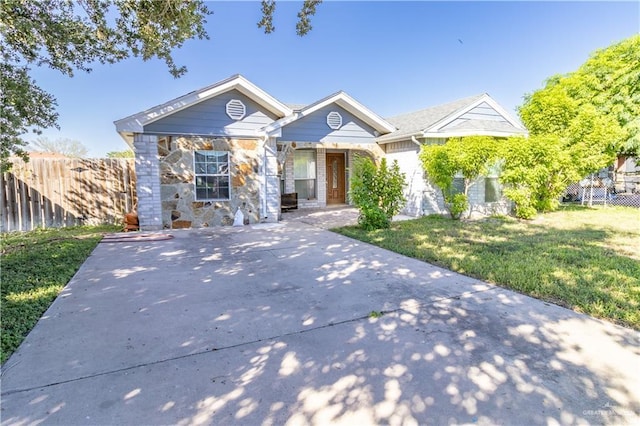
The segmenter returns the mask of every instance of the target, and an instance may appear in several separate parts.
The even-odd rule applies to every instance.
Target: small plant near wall
[[[358,222],[361,227],[366,230],[382,229],[390,227],[391,220],[394,215],[398,214],[406,202],[403,192],[405,184],[405,175],[401,173],[397,161],[394,161],[390,168],[387,164],[386,159],[382,159],[378,167],[369,157],[355,157],[353,172],[350,188],[350,198],[360,211]]]

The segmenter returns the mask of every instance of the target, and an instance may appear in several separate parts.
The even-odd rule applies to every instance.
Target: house
[[[350,169],[355,155],[366,155],[376,159],[384,157],[398,160],[408,179],[406,213],[416,215],[442,211],[442,203],[435,191],[424,179],[417,155],[421,143],[443,142],[450,137],[477,134],[504,136],[527,133],[523,127],[486,94],[392,118],[384,119],[342,91],[306,106],[284,104],[240,75],[235,76],[115,122],[117,131],[135,151],[139,218],[142,229],[201,227],[232,224],[235,213],[239,208],[250,223],[279,221],[281,194],[297,193],[299,208],[320,207],[348,202]],[[481,189],[472,200],[485,202],[487,192]]]

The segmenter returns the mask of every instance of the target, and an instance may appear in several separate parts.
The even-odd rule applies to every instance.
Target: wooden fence
[[[13,166],[11,172],[0,174],[0,193],[1,232],[31,230],[39,227],[43,228],[105,223],[121,223],[125,213],[135,210],[137,201],[135,190],[135,168],[133,159],[65,159],[33,158],[27,163],[20,160],[12,160]]]

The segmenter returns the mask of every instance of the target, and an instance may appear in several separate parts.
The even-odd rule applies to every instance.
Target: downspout
[[[417,206],[417,211],[419,215],[419,216],[423,216],[425,212],[424,213],[423,204],[423,199],[421,199],[420,202],[420,206]],[[422,145],[413,134],[411,137],[411,141],[417,145],[419,147],[423,146]],[[424,197],[424,189],[423,192],[422,197]],[[420,147],[419,151],[421,149]]]
[[[267,192],[268,194],[267,187],[267,152],[269,135],[267,133],[263,138],[263,146],[264,150],[263,152],[262,171],[263,191],[261,203],[262,205],[262,218],[263,220],[267,218]]]

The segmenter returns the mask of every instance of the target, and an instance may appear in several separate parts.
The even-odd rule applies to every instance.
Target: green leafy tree
[[[590,149],[599,149],[606,153],[613,152],[640,155],[640,75],[640,35],[635,35],[607,48],[594,52],[586,62],[575,72],[564,75],[556,75],[547,80],[545,87],[531,94],[525,95],[525,102],[519,109],[520,117],[532,135],[555,135],[565,139],[568,144],[576,143],[579,137],[589,137],[584,127],[577,123],[586,114],[590,120],[596,124],[594,130],[605,129],[612,133],[599,135],[599,144],[590,142]],[[595,170],[608,164],[594,164]],[[600,123],[593,121],[596,116],[600,117]]]
[[[8,171],[11,166],[10,158],[12,154],[28,160],[28,154],[24,147],[28,144],[21,136],[33,128],[35,133],[41,133],[41,129],[51,127],[57,127],[57,121],[58,115],[55,111],[56,102],[54,97],[39,88],[29,76],[26,67],[16,67],[6,63],[0,63],[0,157],[0,174]]]
[[[400,170],[396,160],[389,168],[386,159],[382,159],[378,167],[369,157],[356,157],[354,161],[353,173],[350,183],[350,200],[360,209],[359,224],[363,229],[369,230],[386,228],[390,226],[392,217],[400,212],[406,201],[403,192],[405,184],[405,176]]]
[[[125,149],[127,150],[117,151],[111,151],[106,153],[107,158],[134,158],[135,156],[134,152],[130,149]]]
[[[556,209],[559,198],[569,184],[579,179],[580,175],[578,168],[573,165],[574,159],[572,153],[568,151],[559,137],[551,135],[537,135],[528,137],[511,137],[501,146],[500,155],[503,159],[503,163],[500,180],[504,187],[503,194],[514,202],[516,216],[521,218],[530,219],[539,211],[548,211]]]
[[[538,212],[547,212],[557,209],[560,197],[569,185],[613,162],[616,150],[616,143],[603,141],[620,139],[622,131],[618,124],[611,116],[598,113],[593,106],[588,105],[583,107],[570,122],[564,137],[553,134],[540,134],[523,137],[513,137],[501,146],[500,157],[504,160],[500,180],[505,186],[504,195],[514,202],[516,216],[523,218],[531,218]]]
[[[442,145],[422,145],[420,157],[424,170],[429,178],[441,191],[445,202],[445,206],[453,219],[459,219],[469,206],[468,195],[469,190],[481,175],[486,174],[488,168],[498,160],[498,144],[496,138],[485,136],[468,136],[470,137],[452,138]],[[460,194],[453,185],[456,175],[461,175],[463,179],[463,190]]]
[[[315,15],[317,6],[322,3],[322,0],[304,0],[303,4],[297,15],[298,21],[296,24],[296,31],[297,35],[302,36],[306,35],[312,28],[310,18],[311,16]],[[264,32],[268,34],[276,30],[273,24],[273,18],[276,7],[276,0],[262,0],[262,19],[257,23],[258,27],[264,29]]]
[[[146,60],[157,58],[165,62],[170,73],[177,78],[187,71],[186,67],[177,65],[172,56],[173,50],[181,47],[185,41],[193,38],[209,39],[205,29],[206,18],[211,12],[202,0],[179,1],[175,0],[33,0],[1,0],[0,5],[0,71],[1,75],[0,154],[0,167],[3,172],[11,167],[10,156],[16,155],[28,160],[25,149],[27,142],[22,135],[29,132],[40,134],[44,128],[57,127],[56,99],[39,87],[29,75],[31,66],[47,66],[71,77],[78,71],[90,72],[93,65],[115,63],[129,57],[138,57]],[[306,35],[311,29],[310,19],[315,13],[319,0],[305,0],[299,13],[296,30],[299,35]],[[268,33],[273,31],[272,19],[275,8],[275,1],[265,0],[263,4],[263,19],[257,24]]]
[[[640,154],[640,42],[639,34],[610,47],[596,52],[575,72],[563,76],[557,75],[547,80],[545,87],[525,97],[525,102],[519,109],[520,116],[530,133],[530,139],[519,138],[513,139],[504,153],[505,166],[501,180],[507,187],[504,194],[515,203],[517,217],[531,217],[538,211],[550,211],[558,207],[560,197],[568,185],[611,164],[618,153]]]
[[[82,158],[87,156],[88,151],[86,147],[79,141],[65,138],[61,138],[56,140],[51,140],[45,137],[40,137],[31,143],[31,145],[35,151],[40,152],[58,154],[73,158]]]

